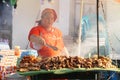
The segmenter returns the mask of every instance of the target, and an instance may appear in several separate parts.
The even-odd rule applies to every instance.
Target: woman
[[[47,8],[44,10],[43,11],[41,15],[41,19],[40,21],[36,21],[38,22],[38,26],[33,27],[30,31],[29,33],[28,40],[29,38],[31,48],[36,49],[38,52],[39,56],[44,57],[42,58],[51,57],[59,56],[63,55],[68,56],[68,53],[64,45],[62,37],[62,32],[60,30],[53,26],[53,24],[56,20],[57,19],[57,15],[55,11],[53,9]],[[48,45],[54,46],[58,50],[50,48]]]

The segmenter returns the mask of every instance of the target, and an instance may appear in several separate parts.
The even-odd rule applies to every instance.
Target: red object
[[[5,80],[5,76],[8,74],[16,72],[16,68],[13,68],[16,66],[0,66],[1,70],[0,71],[0,80]]]
[[[119,3],[120,3],[120,0],[114,0]]]

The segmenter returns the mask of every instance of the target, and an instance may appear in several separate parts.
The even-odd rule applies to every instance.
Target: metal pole
[[[97,2],[96,8],[97,20],[97,49],[98,59],[99,57],[99,0],[97,0],[96,4]]]
[[[99,0],[97,0],[96,5],[97,3],[96,8],[97,20],[97,49],[98,59],[99,57]],[[100,80],[100,73],[98,71],[97,76],[97,80]]]
[[[83,10],[83,4],[84,4],[83,0],[81,0],[80,13],[80,20],[79,29],[79,33],[78,37],[79,35],[78,40],[79,40],[78,49],[78,56],[80,56],[81,46],[81,37],[82,33],[81,35],[82,29],[82,23],[80,22],[82,22]]]

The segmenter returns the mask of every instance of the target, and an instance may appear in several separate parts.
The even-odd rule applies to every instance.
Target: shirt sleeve
[[[30,31],[28,36],[28,40],[30,40],[30,36],[33,35],[39,36],[40,35],[40,31],[38,27],[33,27]]]

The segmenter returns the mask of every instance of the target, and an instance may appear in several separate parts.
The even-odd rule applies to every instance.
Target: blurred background
[[[58,18],[55,23],[54,26],[58,27],[63,33],[63,37],[65,45],[67,48],[71,56],[76,56],[89,57],[95,54],[97,54],[97,28],[96,21],[97,23],[96,16],[96,0],[0,0],[0,43],[3,45],[9,45],[10,49],[14,48],[14,46],[19,45],[21,49],[29,49],[28,45],[29,45],[27,36],[31,28],[36,25],[35,21],[40,19],[40,15],[41,11],[45,8],[53,8],[57,12]],[[110,56],[111,57],[115,59],[119,58],[120,46],[119,48],[120,40],[120,23],[119,25],[120,19],[120,5],[119,0],[99,0],[99,36],[100,44],[99,49],[100,47],[100,55]]]

